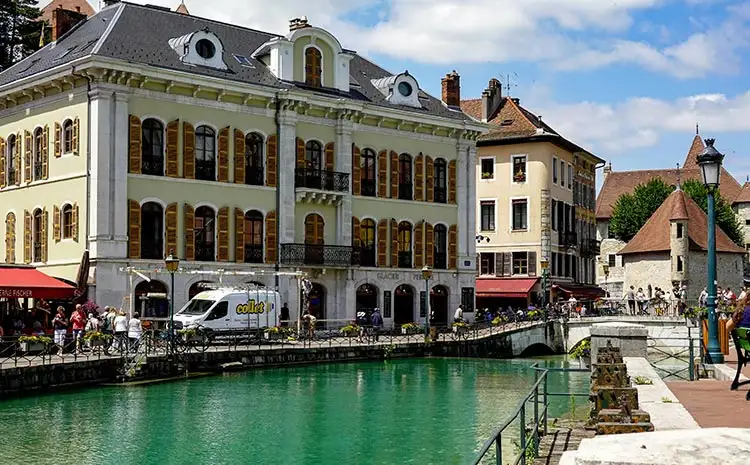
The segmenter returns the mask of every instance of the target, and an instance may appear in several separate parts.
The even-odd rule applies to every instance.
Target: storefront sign
[[[28,289],[12,288],[0,288],[0,298],[32,298],[32,290]]]
[[[393,272],[383,272],[381,273],[377,273],[376,276],[378,280],[391,280],[398,281],[403,277],[399,273]],[[424,279],[421,274],[422,273],[416,272],[418,273],[404,273],[403,279],[410,279],[414,281],[423,281]]]

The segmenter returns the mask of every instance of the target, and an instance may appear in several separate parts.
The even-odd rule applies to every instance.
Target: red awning
[[[519,278],[515,279],[476,279],[476,297],[483,297],[518,298],[527,298],[530,291],[538,281],[538,278]]]
[[[564,284],[560,285],[553,285],[552,288],[574,297],[579,300],[593,300],[602,297],[607,293],[601,288],[594,285],[585,285]]]
[[[22,268],[0,267],[0,298],[27,298],[50,299],[68,299],[74,297],[75,287],[69,285],[59,280],[49,276],[33,268]]]

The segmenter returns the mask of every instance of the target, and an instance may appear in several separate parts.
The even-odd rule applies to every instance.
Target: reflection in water
[[[389,361],[256,370],[237,374],[136,388],[103,388],[11,400],[0,403],[0,463],[111,464],[319,464],[466,463],[492,431],[512,411],[534,381],[529,360],[420,359]],[[550,391],[585,391],[587,376],[579,374],[559,374],[550,378]],[[567,398],[556,398],[551,415],[558,415],[568,408]],[[561,359],[548,359],[546,363],[559,364]]]

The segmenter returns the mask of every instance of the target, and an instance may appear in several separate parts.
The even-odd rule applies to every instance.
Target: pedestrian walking
[[[626,296],[628,304],[629,309],[631,316],[635,316],[636,306],[636,302],[635,291],[634,286],[631,285],[629,290],[627,291]]]
[[[81,305],[77,304],[73,313],[71,317],[72,326],[73,330],[73,336],[75,344],[75,351],[78,353],[82,352],[82,337],[84,333],[87,320],[86,316],[84,313]]]
[[[62,354],[63,353],[68,324],[68,321],[66,317],[64,308],[61,306],[57,306],[57,312],[53,320],[54,336],[54,343],[58,348],[58,353]]]
[[[140,340],[142,335],[142,323],[139,317],[139,312],[134,312],[132,318],[128,321],[127,326],[127,336],[130,344],[130,350],[135,353],[138,351],[139,345]]]
[[[372,315],[370,317],[370,321],[375,342],[378,342],[379,338],[379,334],[383,326],[383,319],[380,313],[379,308],[376,307],[373,311]]]
[[[460,304],[454,313],[454,323],[462,322],[463,320],[463,304]]]
[[[285,302],[281,308],[280,310],[279,321],[281,327],[287,327],[289,323],[290,317],[290,312],[287,303]]]
[[[85,329],[85,334],[89,334],[99,332],[101,328],[101,323],[94,312],[89,313]],[[90,340],[86,342],[86,347],[90,350],[93,348]]]
[[[127,346],[127,338],[128,324],[126,316],[124,311],[120,310],[115,319],[114,320],[114,345],[116,350],[121,353],[125,351]]]
[[[104,353],[108,355],[113,343],[114,335],[114,322],[117,316],[116,311],[114,307],[107,306],[101,322],[102,332],[105,336]]]

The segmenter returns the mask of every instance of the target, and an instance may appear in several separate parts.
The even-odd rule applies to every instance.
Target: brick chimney
[[[312,27],[308,22],[307,16],[304,16],[300,18],[294,18],[289,21],[289,31],[292,32],[299,29],[310,27]]]
[[[444,103],[450,107],[460,107],[460,75],[454,70],[448,74],[441,80],[442,88],[442,99]]]
[[[612,172],[612,166],[611,161],[605,165],[603,169],[603,180],[606,180],[608,175]]]
[[[484,90],[482,94],[482,121],[487,122],[494,116],[502,100],[501,82],[493,77],[489,82],[487,89]]]
[[[66,10],[61,7],[52,11],[51,32],[52,36],[50,40],[55,41],[67,32],[69,31],[80,22],[86,20],[87,16],[84,14],[77,11]]]

